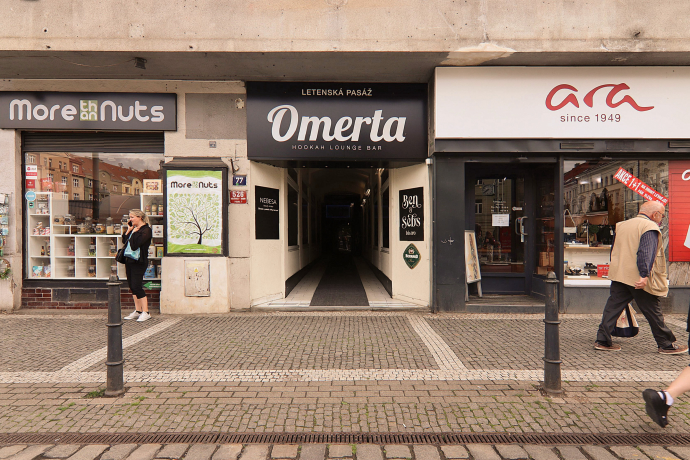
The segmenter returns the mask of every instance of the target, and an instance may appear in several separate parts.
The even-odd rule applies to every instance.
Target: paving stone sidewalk
[[[443,315],[396,313],[336,313],[239,314],[191,317],[157,315],[146,323],[126,322],[123,327],[127,394],[119,398],[98,398],[105,381],[105,315],[0,315],[0,433],[43,432],[444,432],[587,432],[618,433],[663,432],[644,413],[641,390],[665,386],[687,365],[688,357],[658,355],[647,324],[640,318],[640,336],[622,341],[623,352],[596,352],[592,343],[599,317],[592,315],[564,315],[561,334],[565,396],[548,398],[538,391],[543,355],[543,321],[539,315]],[[670,423],[665,432],[690,433],[690,406],[682,396],[670,412]],[[687,340],[683,317],[666,318],[681,344]]]
[[[409,445],[339,444],[191,444],[155,444],[83,445],[45,445],[18,445],[0,446],[0,460],[43,460],[54,459],[81,460],[267,460],[279,459],[302,460],[326,460],[335,459],[358,460],[392,460],[396,459],[433,460],[634,460],[690,460],[690,448],[682,446],[589,446],[486,445],[481,444],[436,446],[415,444]]]

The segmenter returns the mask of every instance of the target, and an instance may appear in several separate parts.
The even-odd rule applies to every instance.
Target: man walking
[[[630,301],[634,300],[642,313],[648,321],[657,344],[659,354],[679,354],[687,352],[688,346],[675,346],[676,337],[666,325],[659,304],[659,298],[667,295],[668,289],[666,265],[661,232],[659,225],[665,215],[665,208],[662,203],[651,201],[642,204],[636,217],[617,224],[611,255],[609,278],[611,280],[610,295],[603,312],[594,348],[603,351],[619,351],[621,347],[611,342],[611,334],[618,318],[625,307]]]

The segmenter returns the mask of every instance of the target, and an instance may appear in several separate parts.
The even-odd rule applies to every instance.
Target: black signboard
[[[400,190],[399,194],[400,236],[401,241],[424,241],[424,218],[423,195],[423,187],[419,187],[411,189]]]
[[[256,239],[279,239],[279,189],[255,186],[255,210],[256,208],[255,227]]]
[[[254,160],[302,160],[306,159],[403,160],[422,161],[427,158],[427,88],[426,84],[306,83],[247,82],[247,128],[248,158]]]
[[[0,92],[0,128],[26,129],[111,130],[147,130],[151,131],[176,130],[176,95],[165,93],[84,93],[40,92]]]

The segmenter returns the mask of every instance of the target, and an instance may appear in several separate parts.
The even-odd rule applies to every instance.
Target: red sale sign
[[[625,185],[630,189],[642,196],[647,201],[658,201],[665,205],[669,203],[667,198],[653,189],[639,179],[623,168],[621,166],[614,176],[615,180],[616,179]]]

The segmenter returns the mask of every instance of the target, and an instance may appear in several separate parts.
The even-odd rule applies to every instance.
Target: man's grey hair
[[[643,203],[640,207],[639,212],[648,215],[654,214],[652,213],[657,212],[663,213],[664,209],[665,209],[665,205],[660,202],[654,201],[648,201]]]

